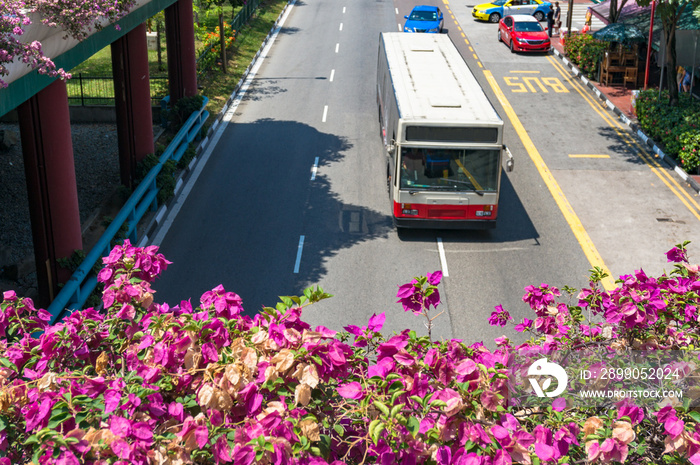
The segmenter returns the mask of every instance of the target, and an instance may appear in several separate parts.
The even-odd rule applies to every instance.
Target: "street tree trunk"
[[[675,22],[672,24],[664,24],[665,46],[664,56],[665,54],[666,75],[669,88],[669,106],[677,106],[679,102],[679,93],[676,68],[676,49]]]
[[[220,54],[222,63],[222,70],[225,75],[227,72],[226,47],[226,42],[224,22],[223,13],[219,13],[219,30],[220,46],[221,50]]]

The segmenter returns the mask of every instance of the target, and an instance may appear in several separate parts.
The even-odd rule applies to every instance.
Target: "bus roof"
[[[381,33],[381,40],[383,41],[401,118],[407,120],[428,122],[433,121],[438,122],[473,123],[503,125],[502,121],[453,43],[446,34],[396,33]]]

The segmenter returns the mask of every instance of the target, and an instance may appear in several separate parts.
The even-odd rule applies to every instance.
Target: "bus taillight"
[[[414,208],[413,209],[411,204],[401,204],[401,211],[403,215],[417,215],[419,214],[418,209]]]

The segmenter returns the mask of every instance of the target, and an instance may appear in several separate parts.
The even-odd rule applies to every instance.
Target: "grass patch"
[[[207,109],[212,115],[216,115],[220,112],[269,32],[286,4],[288,0],[268,0],[260,4],[254,17],[239,31],[236,39],[227,56],[228,73],[224,74],[220,68],[212,69],[201,77],[199,83],[202,95],[206,96],[210,99]]]

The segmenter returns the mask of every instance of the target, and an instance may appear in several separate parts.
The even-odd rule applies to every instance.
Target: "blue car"
[[[409,15],[405,16],[406,21],[404,27],[404,32],[408,32],[441,33],[443,28],[443,15],[439,8],[434,6],[415,6]]]

